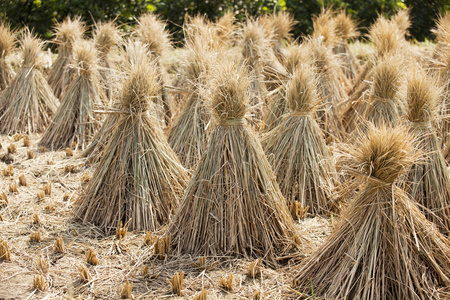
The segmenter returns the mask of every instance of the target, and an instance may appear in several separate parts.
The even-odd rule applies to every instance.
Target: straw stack
[[[258,20],[248,19],[242,29],[241,51],[243,62],[250,76],[250,89],[251,93],[250,98],[250,113],[249,120],[251,124],[257,131],[262,128],[262,119],[265,101],[266,87],[263,81],[262,73],[265,60],[268,60],[268,56],[271,50],[269,42],[271,38],[265,30]]]
[[[111,22],[101,23],[96,23],[94,35],[95,46],[98,52],[99,68],[99,72],[101,77],[100,84],[104,88],[107,99],[112,100],[112,97],[114,89],[114,67],[109,57],[110,52],[112,51],[121,40],[121,36],[118,28],[114,22],[110,21]]]
[[[346,79],[335,56],[332,52],[332,48],[329,47],[319,39],[309,39],[306,43],[306,50],[309,56],[308,63],[312,65],[314,71],[318,77],[318,88],[319,98],[322,102],[316,113],[319,124],[326,135],[328,139],[337,140],[342,140],[343,136],[343,128],[340,116],[340,106],[347,96],[343,83]]]
[[[72,19],[68,18],[61,23],[58,23],[55,28],[55,34],[54,43],[58,45],[58,56],[52,67],[49,74],[48,81],[49,84],[52,88],[55,96],[60,99],[65,89],[70,82],[72,75],[70,71],[66,69],[66,66],[71,63],[71,59],[75,42],[82,39],[85,29],[85,24],[81,21],[81,17],[77,17]]]
[[[264,119],[264,130],[267,132],[271,130],[277,126],[282,121],[281,117],[285,114],[289,112],[289,108],[287,102],[285,98],[285,89],[286,79],[289,79],[294,73],[296,68],[299,64],[304,63],[307,59],[306,55],[304,48],[298,45],[292,45],[287,48],[286,52],[282,60],[282,64],[286,70],[287,78],[285,79],[280,76],[283,79],[280,78],[281,84],[276,93],[272,95],[270,99],[268,111]]]
[[[348,45],[348,41],[360,36],[355,23],[349,15],[344,11],[342,11],[334,17],[336,44],[333,48],[333,52],[337,55],[337,57],[340,62],[344,73],[348,79],[352,82],[356,79],[360,68],[356,58],[350,50]]]
[[[400,53],[403,46],[403,41],[404,39],[396,24],[381,16],[380,16],[370,28],[369,31],[369,36],[371,40],[375,45],[375,53],[370,57],[363,67],[358,76],[348,98],[343,105],[342,115],[341,116],[344,127],[347,133],[351,133],[357,127],[361,117],[367,108],[367,99],[364,94],[369,92],[373,78],[373,70],[378,63],[386,57],[392,57]]]
[[[211,118],[210,110],[203,97],[201,91],[206,81],[214,54],[208,52],[201,39],[192,44],[188,43],[184,60],[183,75],[186,79],[187,86],[184,87],[189,90],[188,98],[182,105],[181,111],[173,125],[170,129],[168,135],[168,143],[178,156],[182,164],[189,169],[195,167],[202,154],[207,138],[206,128]]]
[[[362,184],[325,243],[296,269],[296,275],[292,285],[302,293],[314,293],[315,298],[338,299],[447,299],[450,295],[442,289],[450,285],[450,270],[447,265],[450,260],[450,246],[448,240],[427,220],[413,201],[394,183],[415,158],[411,138],[404,128],[391,129],[383,126],[379,129],[372,127],[369,131],[367,138],[348,148],[352,151],[352,174],[360,178]]]
[[[425,153],[424,157],[419,161],[414,164],[404,178],[406,189],[413,200],[417,201],[428,220],[435,223],[442,233],[448,235],[450,230],[450,178],[444,158],[440,150],[439,144],[434,126],[437,113],[438,95],[439,90],[430,78],[421,72],[417,71],[408,81],[407,96],[407,112],[406,116],[410,126],[410,130],[415,139],[415,147]]]
[[[161,57],[167,53],[171,48],[170,35],[165,27],[165,23],[159,19],[159,17],[152,13],[148,13],[141,16],[138,20],[138,25],[135,32],[139,40],[146,45],[147,48],[152,57],[155,62],[159,78],[162,83],[159,96],[155,102],[156,104],[156,114],[161,120],[161,125],[164,127],[170,125],[173,115],[173,111],[171,100],[166,92],[164,87],[165,79],[165,74],[161,64]]]
[[[100,77],[98,70],[97,52],[92,42],[78,41],[73,48],[73,58],[71,64],[67,67],[73,69],[73,77],[63,96],[62,101],[49,126],[44,133],[38,145],[51,149],[60,149],[68,147],[75,142],[79,148],[84,149],[89,143],[101,124],[99,119],[94,113],[94,109],[104,105],[105,97],[99,83]]]
[[[289,205],[293,205],[297,200],[305,208],[309,207],[311,214],[323,214],[330,213],[333,204],[332,194],[334,190],[334,186],[337,182],[336,171],[331,152],[327,147],[322,131],[314,118],[314,112],[317,108],[319,101],[317,96],[315,76],[308,66],[303,65],[297,68],[293,76],[286,86],[286,96],[290,110],[290,114],[284,116],[280,124],[263,137],[262,144],[272,166],[281,190]]]
[[[11,53],[15,46],[15,34],[9,29],[9,25],[5,23],[0,21],[0,91],[4,90],[8,85],[12,79],[15,75],[13,70],[10,64],[6,61],[6,57]]]
[[[209,92],[212,107],[217,124],[211,133],[205,150],[185,193],[179,209],[169,227],[169,232],[172,237],[172,244],[178,254],[187,253],[200,256],[243,256],[264,257],[268,261],[274,262],[276,257],[291,245],[294,234],[293,222],[265,155],[260,144],[244,118],[247,111],[249,79],[244,70],[237,70],[232,62],[221,63],[214,71]]]
[[[53,94],[47,82],[40,71],[40,67],[43,42],[33,36],[32,32],[26,29],[20,42],[23,60],[22,65],[8,87],[4,90],[0,97],[0,133],[6,134],[23,133],[30,133],[41,132],[45,130],[55,112],[58,105],[58,101]]]
[[[336,44],[337,40],[336,33],[336,24],[333,18],[333,10],[331,7],[326,9],[322,7],[321,12],[317,17],[313,18],[313,29],[312,38],[319,40],[327,47],[333,48]]]
[[[89,146],[81,153],[80,157],[87,157],[90,163],[94,163],[98,162],[105,146],[109,141],[114,128],[117,124],[121,116],[118,112],[123,109],[121,101],[115,100],[112,106],[111,113],[108,113],[99,130],[95,133]],[[124,47],[120,54],[124,59],[122,72],[128,73],[135,67],[148,62],[148,58],[152,55],[148,53],[147,48],[139,41],[128,40],[124,43]]]
[[[284,58],[286,54],[286,42],[289,42],[292,38],[291,32],[296,22],[292,14],[282,10],[267,16],[261,20],[266,28],[271,31],[272,43],[273,44],[272,48],[276,58],[281,62]]]
[[[129,78],[125,80],[121,96],[122,108],[120,120],[115,126],[92,178],[76,203],[75,214],[85,222],[94,223],[107,233],[112,233],[121,223],[128,224],[130,230],[155,230],[168,221],[173,211],[178,207],[179,199],[187,185],[188,175],[166,141],[163,133],[147,113],[152,101],[160,94],[161,85],[156,65],[143,59],[143,63],[133,67],[130,72]]]
[[[399,94],[403,85],[402,62],[401,58],[397,56],[386,57],[373,69],[373,80],[371,92],[367,109],[364,119],[378,126],[382,124],[390,126],[395,126],[398,122],[401,116],[403,116],[405,112],[405,106]]]
[[[410,14],[410,10],[408,9],[402,9],[397,12],[391,19],[392,22],[396,24],[401,35],[404,38],[409,35],[409,31],[408,30],[411,26]]]

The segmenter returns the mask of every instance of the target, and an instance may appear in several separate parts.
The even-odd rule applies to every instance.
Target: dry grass
[[[58,237],[54,243],[54,248],[55,252],[60,253],[64,253],[66,251],[66,247],[64,242],[61,236],[59,238]]]
[[[2,21],[0,23],[0,91],[4,90],[9,84],[15,75],[13,70],[10,64],[6,59],[6,58],[14,49],[16,41],[15,40],[15,32],[11,31],[8,24]]]
[[[82,150],[86,147],[100,126],[100,120],[94,113],[94,109],[104,104],[104,95],[99,85],[98,63],[95,49],[93,44],[89,42],[77,42],[73,48],[73,59],[68,67],[75,70],[74,75],[64,94],[61,103],[56,112],[51,122],[40,140],[39,145],[52,149],[59,149],[69,147],[74,141]]]
[[[39,256],[39,257],[35,259],[34,264],[36,271],[42,274],[46,274],[48,273],[49,265],[48,259],[42,256]]]
[[[120,298],[123,299],[133,299],[132,297],[132,293],[133,283],[130,283],[128,280],[120,286],[119,290]]]
[[[352,146],[351,166],[352,174],[361,179],[362,184],[330,236],[320,249],[306,259],[303,264],[295,268],[296,275],[293,284],[300,292],[310,294],[314,293],[314,297],[334,298],[385,299],[441,299],[449,296],[441,287],[448,286],[450,271],[444,267],[450,256],[450,249],[447,238],[440,234],[423,215],[418,208],[408,197],[405,192],[395,185],[396,180],[411,164],[417,157],[414,153],[411,138],[403,128],[390,129],[386,127],[376,129],[372,126],[366,138],[359,141],[356,147]]]
[[[190,91],[185,101],[182,105],[181,111],[168,133],[168,143],[178,156],[182,164],[187,168],[194,168],[200,158],[208,137],[206,127],[210,121],[211,117],[210,109],[203,96],[201,91],[209,74],[210,67],[214,57],[202,45],[201,41],[194,45],[188,50],[184,58],[182,75],[185,79],[187,83],[185,87]]]
[[[160,85],[157,72],[152,64],[148,63],[132,67],[129,78],[124,82],[121,98],[123,109],[120,119],[116,125],[108,143],[104,149],[104,153],[85,190],[77,201],[75,214],[85,222],[92,222],[107,232],[111,232],[122,222],[129,222],[129,230],[155,230],[165,223],[178,205],[180,196],[186,186],[187,174],[173,151],[168,144],[162,132],[147,113],[153,99],[158,95]]]
[[[32,32],[25,30],[20,42],[23,58],[23,64],[10,84],[3,92],[0,97],[0,132],[5,134],[41,132],[45,129],[50,122],[52,116],[56,110],[58,103],[44,77],[39,69],[39,61],[42,50],[43,42],[33,36]]]
[[[333,8],[326,8],[322,7],[321,12],[316,18],[313,18],[313,28],[314,30],[312,34],[312,38],[320,40],[328,47],[334,47],[337,40],[336,31],[336,26],[335,22],[333,18]]]
[[[15,143],[10,143],[10,144],[7,148],[7,152],[12,154],[16,154],[17,152],[17,147]]]
[[[30,235],[30,242],[41,242],[42,239],[41,236],[40,230],[39,227],[36,231],[32,231]]]
[[[437,226],[442,233],[447,235],[450,231],[450,179],[445,160],[439,146],[439,142],[434,124],[436,124],[437,108],[439,96],[439,89],[434,81],[418,70],[408,79],[407,96],[407,117],[410,127],[410,131],[414,137],[414,144],[416,148],[424,153],[422,159],[415,163],[403,179],[406,190],[411,198],[415,200],[426,217]]]
[[[97,253],[94,249],[90,248],[87,252],[86,255],[86,259],[88,264],[95,266],[99,264],[98,263]]]
[[[247,271],[247,275],[251,278],[256,278],[261,276],[261,258],[258,258],[249,264]]]
[[[63,22],[56,24],[54,32],[54,43],[58,45],[58,56],[52,67],[49,74],[48,81],[49,84],[52,88],[55,96],[60,99],[69,83],[73,74],[67,67],[70,63],[71,57],[73,53],[73,48],[76,42],[82,39],[86,28],[80,17],[71,18],[67,17]]]
[[[18,185],[14,182],[10,184],[9,189],[10,193],[17,193],[19,192],[18,187]]]
[[[19,184],[22,186],[27,186],[27,180],[25,175],[23,174],[19,176]]]
[[[327,146],[322,132],[314,117],[314,113],[319,102],[317,94],[317,82],[311,69],[305,66],[298,67],[286,87],[286,97],[290,110],[290,114],[284,116],[280,124],[264,136],[261,141],[266,154],[274,172],[281,191],[289,206],[297,201],[304,207],[308,206],[313,214],[328,214],[333,206],[333,194],[335,186],[338,182],[336,170],[331,152]]]
[[[217,123],[212,132],[202,157],[199,162],[179,208],[169,228],[172,238],[172,244],[176,254],[188,253],[197,256],[259,256],[264,254],[268,261],[275,262],[275,258],[292,244],[293,234],[293,222],[263,151],[253,132],[244,123],[248,100],[247,89],[249,85],[249,79],[242,70],[236,70],[233,63],[229,62],[220,65],[213,73],[209,97]]]
[[[226,277],[221,277],[220,281],[219,282],[219,286],[227,291],[231,291],[233,289],[234,283],[234,278],[232,273],[231,273]]]

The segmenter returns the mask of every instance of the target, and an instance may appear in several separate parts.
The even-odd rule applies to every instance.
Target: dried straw
[[[293,15],[285,11],[281,10],[265,17],[261,19],[264,26],[271,32],[271,36],[273,45],[272,48],[276,57],[281,62],[286,54],[286,46],[285,41],[289,42],[292,38],[291,32],[296,22]]]
[[[290,205],[298,201],[304,207],[309,206],[312,214],[319,214],[330,213],[332,205],[332,193],[337,182],[336,171],[331,152],[327,147],[322,131],[314,118],[314,112],[319,101],[317,96],[315,76],[309,67],[303,66],[298,68],[286,87],[286,96],[290,110],[290,114],[284,116],[280,124],[262,138],[262,144],[272,166],[282,193]]]
[[[93,38],[95,42],[95,46],[98,51],[99,61],[100,84],[104,89],[107,97],[110,101],[112,98],[114,87],[114,83],[112,79],[115,73],[114,71],[114,67],[108,56],[109,53],[113,50],[115,46],[119,44],[121,40],[121,37],[118,26],[113,21],[109,21],[111,22],[100,23],[95,24],[95,30]]]
[[[403,37],[409,35],[408,29],[411,27],[412,23],[410,19],[410,10],[408,9],[401,9],[392,17],[391,21],[396,24],[400,33]]]
[[[33,36],[33,33],[26,29],[20,42],[23,53],[23,61],[22,65],[8,87],[4,90],[0,97],[0,132],[4,134],[27,133],[42,132],[50,122],[52,116],[56,110],[58,103],[45,79],[39,69],[41,50],[43,42]]]
[[[222,62],[214,70],[208,91],[215,117],[218,123],[211,133],[206,148],[187,189],[178,211],[169,227],[175,254],[187,253],[199,256],[219,256],[226,255],[239,256],[246,255],[256,257],[264,256],[267,261],[275,262],[276,257],[292,245],[294,234],[293,222],[265,155],[260,144],[250,129],[245,123],[245,116],[249,99],[248,92],[250,81],[243,69],[237,70],[232,62]]]
[[[359,32],[355,23],[352,19],[345,11],[342,11],[334,17],[335,31],[336,38],[337,42],[333,49],[334,54],[336,54],[344,73],[348,79],[352,82],[355,80],[359,72],[359,64],[356,59],[354,55],[350,50],[348,45],[348,41],[355,38],[359,36]]]
[[[241,31],[241,51],[243,63],[246,67],[250,77],[250,84],[249,88],[251,92],[250,99],[250,122],[253,127],[258,130],[262,127],[263,106],[265,102],[266,87],[264,83],[262,74],[264,65],[264,62],[269,60],[269,54],[273,50],[271,50],[269,42],[271,38],[265,30],[258,20],[248,18]]]
[[[49,74],[48,81],[49,85],[53,88],[54,95],[60,99],[65,89],[70,82],[72,75],[65,67],[71,63],[72,54],[74,43],[82,38],[86,29],[84,22],[81,21],[81,17],[78,16],[72,19],[68,16],[63,22],[55,24],[54,43],[58,45],[58,56],[52,67]]]
[[[206,130],[206,128],[211,118],[211,112],[202,95],[201,92],[209,73],[210,65],[214,56],[202,47],[201,41],[198,41],[194,47],[186,49],[186,54],[184,59],[183,74],[189,86],[184,87],[189,90],[188,99],[184,102],[180,113],[170,130],[168,134],[168,143],[178,156],[182,164],[187,168],[194,168],[202,154],[208,136]]]
[[[340,67],[335,55],[332,53],[332,49],[328,47],[319,39],[309,39],[306,43],[305,50],[309,56],[308,63],[312,65],[314,71],[318,77],[318,89],[319,97],[322,101],[321,105],[316,111],[316,116],[320,126],[327,136],[335,140],[341,140],[344,132],[342,123],[339,116],[341,103],[347,96],[343,83],[346,79]]]
[[[322,7],[321,12],[317,17],[313,18],[313,29],[312,38],[319,40],[328,47],[333,48],[337,41],[336,30],[336,26],[335,22],[333,18],[333,11],[332,7],[328,8]]]
[[[425,153],[423,158],[412,166],[408,173],[403,178],[407,191],[411,198],[419,203],[419,207],[430,221],[436,224],[442,233],[448,235],[450,230],[450,178],[444,158],[440,150],[439,144],[434,126],[435,119],[437,115],[438,93],[439,90],[434,82],[422,72],[416,71],[412,77],[408,80],[407,97],[407,112],[406,116],[409,122],[410,127],[410,131],[414,138],[415,147]]]
[[[334,299],[443,299],[449,296],[441,289],[450,285],[450,271],[447,267],[450,257],[450,246],[448,241],[423,215],[415,204],[410,200],[405,192],[395,185],[395,181],[414,160],[413,147],[410,142],[411,138],[403,128],[390,129],[386,127],[376,128],[372,126],[365,140],[360,140],[356,147],[350,145],[352,156],[353,174],[360,178],[363,183],[326,242],[297,269],[293,285],[303,293],[314,293],[314,297]]]
[[[164,120],[164,123],[167,127],[170,123],[173,115],[173,111],[171,100],[167,94],[164,87],[164,71],[160,62],[161,57],[167,53],[172,48],[170,40],[170,35],[166,28],[166,24],[156,15],[152,13],[148,13],[139,17],[138,21],[138,25],[135,32],[139,40],[146,45],[147,48],[152,57],[155,61],[156,66],[155,67],[158,73],[159,80],[162,84],[159,90],[159,96],[155,102],[158,107],[157,115]]]
[[[123,222],[128,224],[130,230],[155,230],[168,221],[173,210],[177,208],[179,199],[187,184],[187,174],[168,144],[162,132],[148,114],[152,99],[158,95],[161,85],[154,63],[147,62],[143,59],[144,63],[134,66],[130,72],[129,78],[125,80],[121,95],[122,109],[122,114],[112,133],[97,167],[88,185],[76,203],[75,214],[85,222],[92,222],[108,233],[114,230]]]
[[[64,95],[61,103],[52,121],[39,142],[39,146],[43,146],[50,149],[62,149],[69,146],[75,141],[82,150],[86,147],[100,126],[100,121],[94,114],[95,107],[100,106],[104,103],[105,96],[99,85],[99,79],[97,53],[92,42],[79,41],[74,45],[72,63],[68,67],[73,69],[74,76]]]
[[[114,128],[117,124],[121,117],[119,113],[109,113],[99,129],[95,134],[89,146],[81,153],[80,157],[87,157],[91,163],[98,162],[98,161],[105,146],[109,141]],[[151,55],[140,41],[130,40],[125,41],[123,50],[121,51],[121,55],[125,60],[123,68],[123,73],[129,73],[132,68],[148,62],[148,58]],[[122,110],[122,105],[120,101],[116,101],[112,106],[112,109],[118,111]]]
[[[381,124],[385,124],[391,126],[395,126],[405,111],[404,103],[400,97],[399,93],[403,83],[402,64],[402,59],[396,56],[390,57],[385,56],[374,69],[373,76],[372,90],[369,99],[369,103],[365,115],[365,119],[373,123],[377,126]]]
[[[11,66],[7,61],[6,58],[11,52],[14,48],[16,43],[15,38],[15,33],[9,29],[9,24],[0,21],[0,91],[4,90],[9,84],[12,79],[14,78],[15,74]]]

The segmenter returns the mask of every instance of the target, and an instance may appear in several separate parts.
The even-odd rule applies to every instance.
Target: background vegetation
[[[243,20],[247,15],[256,16],[278,10],[286,10],[293,13],[298,23],[293,31],[296,37],[310,33],[312,29],[311,17],[320,13],[321,6],[332,5],[337,8],[344,8],[357,19],[362,27],[368,27],[379,14],[392,15],[399,9],[410,8],[413,21],[413,26],[410,31],[412,37],[420,41],[428,38],[432,38],[430,30],[434,25],[434,19],[442,12],[450,10],[450,0],[405,0],[401,1],[393,0],[260,0],[253,1],[247,0],[205,0],[201,1],[183,0],[107,0],[97,1],[75,0],[1,0],[0,5],[0,18],[9,22],[14,26],[28,25],[44,38],[51,38],[51,29],[55,22],[63,20],[67,16],[81,15],[88,24],[92,24],[94,20],[106,20],[116,18],[124,27],[133,26],[135,22],[135,17],[149,10],[159,14],[168,21],[168,28],[173,32],[175,39],[180,40],[181,36],[180,30],[186,14],[194,14],[201,13],[213,20],[221,16],[227,9],[231,9],[237,13],[237,18]]]

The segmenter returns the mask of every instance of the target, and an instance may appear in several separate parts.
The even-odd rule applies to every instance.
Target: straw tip
[[[412,142],[412,138],[406,129],[402,125],[394,128],[383,125],[376,127],[373,125],[369,125],[369,129],[366,136],[362,135],[353,151],[356,167],[366,175],[376,178],[384,182],[392,183],[415,161],[416,157]]]
[[[408,78],[407,83],[406,104],[407,102],[407,117],[410,122],[426,122],[433,121],[437,113],[437,107],[440,90],[435,81],[430,78],[423,70],[418,69]]]

